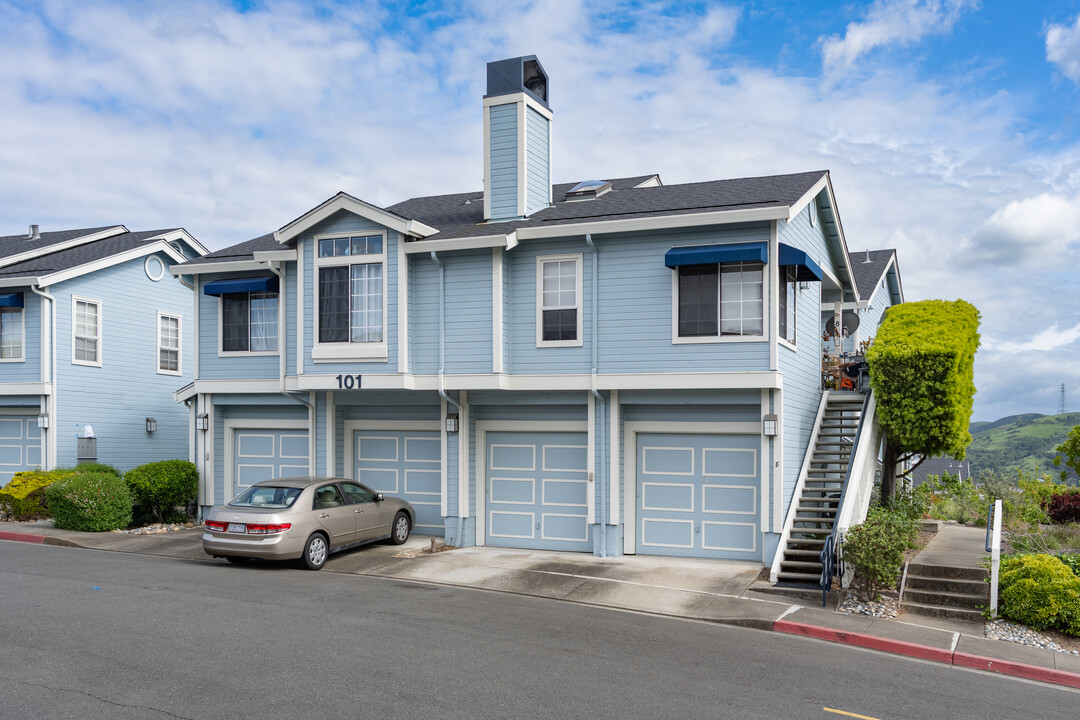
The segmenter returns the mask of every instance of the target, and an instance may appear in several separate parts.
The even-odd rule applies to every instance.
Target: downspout
[[[285,304],[285,281],[284,273],[277,267],[277,263],[268,261],[266,265],[269,270],[279,278],[278,308],[278,321],[277,340],[279,359],[279,391],[285,394],[286,358],[286,354],[284,346],[284,337],[286,313]]]
[[[585,234],[585,240],[593,254],[592,271],[591,334],[592,355],[591,372],[591,392],[599,405],[601,430],[598,434],[598,449],[600,456],[600,478],[607,478],[607,455],[606,451],[607,423],[607,409],[605,400],[597,390],[598,356],[598,250],[592,241],[591,234]],[[600,541],[600,557],[606,557],[606,493],[600,491],[600,515],[599,520],[601,536]],[[594,493],[601,486],[598,481],[592,489]],[[596,433],[596,427],[591,427],[590,432]]]
[[[46,467],[50,469],[54,466],[50,461],[50,456],[56,457],[56,439],[59,433],[57,424],[58,420],[55,415],[57,386],[56,388],[57,364],[56,337],[56,302],[55,297],[35,285],[30,285],[31,291],[50,302],[50,346],[51,366],[49,366],[49,382],[51,386],[51,394],[46,402],[50,419],[50,427],[45,431],[52,430],[53,432],[47,435],[48,441],[48,446],[43,460]],[[42,371],[49,365],[45,360],[42,364]]]
[[[459,423],[462,415],[460,404],[451,398],[447,393],[444,386],[445,345],[445,315],[444,301],[445,269],[444,264],[438,259],[436,251],[430,253],[432,261],[439,267],[438,300],[439,338],[438,394],[444,400],[458,410]],[[465,499],[459,497],[459,502],[456,541],[460,546],[463,527],[463,513],[462,509],[466,503]],[[461,453],[466,451],[461,446],[459,434],[459,461]],[[445,419],[441,419],[443,426],[442,432],[445,432]],[[446,458],[443,458],[443,463],[446,463]]]

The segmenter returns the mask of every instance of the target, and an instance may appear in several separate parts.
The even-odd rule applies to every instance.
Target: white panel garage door
[[[233,480],[235,493],[259,481],[284,477],[309,475],[309,451],[308,434],[306,430],[295,430],[236,428],[233,437]]]
[[[353,456],[355,460],[355,479],[377,491],[402,498],[411,503],[416,513],[414,532],[422,534],[443,534],[444,520],[441,513],[441,441],[439,431],[358,431],[353,432]]]
[[[37,415],[23,416],[0,415],[0,487],[7,484],[16,473],[41,467],[42,463],[41,442],[41,433],[37,425]]]
[[[487,485],[486,508],[486,543],[496,546],[556,550],[589,551],[593,550],[587,520],[587,436],[583,433],[542,433],[488,432],[487,436],[486,469]]]
[[[642,433],[637,435],[637,552],[643,554],[748,560],[761,560],[759,522],[760,500],[760,437],[755,435],[711,435]]]

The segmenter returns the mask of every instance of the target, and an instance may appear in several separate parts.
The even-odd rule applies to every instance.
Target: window
[[[779,338],[793,344],[796,340],[796,268],[792,266],[781,266],[779,270]]]
[[[0,311],[0,361],[7,360],[23,360],[23,344],[24,322],[23,307],[2,307]]]
[[[763,336],[763,264],[758,262],[734,262],[721,264],[679,266],[677,277],[677,334],[679,338],[712,338],[728,336]]]
[[[373,493],[358,485],[350,483],[342,483],[342,487],[350,503],[355,504],[375,502],[376,497]]]
[[[180,375],[180,317],[166,314],[158,313],[158,373]]]
[[[73,297],[73,364],[101,366],[101,305],[99,301],[82,299]]]
[[[582,254],[539,257],[537,261],[537,346],[582,346],[582,311],[581,307],[582,287]]]
[[[323,344],[347,344],[347,355],[360,356],[385,355],[385,238],[381,235],[326,237],[317,239],[317,342]]]
[[[228,293],[221,295],[221,352],[272,353],[277,351],[278,319],[278,293],[261,291],[254,292]]]

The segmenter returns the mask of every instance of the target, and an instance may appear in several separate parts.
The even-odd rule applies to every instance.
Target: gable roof
[[[38,256],[126,232],[127,228],[122,225],[44,232],[36,239],[31,239],[29,233],[17,235],[0,236],[0,265],[8,265]]]
[[[898,301],[902,301],[902,290],[900,283],[898,268],[896,264],[896,249],[886,249],[873,251],[869,250],[851,253],[851,264],[855,282],[857,286],[860,299],[869,301],[879,284],[889,271],[891,267],[895,269],[897,288],[890,288],[890,292],[900,296]]]

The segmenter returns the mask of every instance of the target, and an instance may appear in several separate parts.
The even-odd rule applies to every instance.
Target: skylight
[[[600,180],[587,180],[577,184],[566,193],[566,200],[577,200],[594,199],[609,191],[612,187],[611,182]]]

